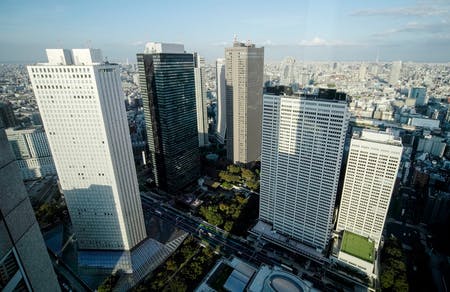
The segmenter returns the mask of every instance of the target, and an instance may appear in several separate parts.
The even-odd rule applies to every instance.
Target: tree
[[[218,213],[217,212],[217,206],[210,206],[206,207],[202,206],[200,209],[200,213],[210,224],[218,226],[222,224],[223,222],[223,220],[220,214]]]
[[[228,171],[233,174],[239,174],[241,172],[241,168],[239,166],[235,165],[231,164],[233,165],[229,165],[227,168]]]
[[[186,284],[182,281],[180,281],[177,277],[177,279],[170,281],[166,287],[164,287],[163,291],[170,291],[170,292],[174,291],[181,292],[187,291],[188,288]]]
[[[177,265],[175,261],[172,259],[170,259],[166,261],[166,269],[169,271],[175,271],[177,269]]]
[[[234,223],[231,221],[226,221],[224,226],[224,230],[228,232],[230,232],[232,230]]]
[[[255,174],[250,170],[246,169],[243,168],[241,174],[242,178],[246,180],[247,181],[255,180],[256,178]]]
[[[260,183],[257,181],[251,180],[246,182],[247,187],[254,191],[257,191],[259,188]]]
[[[392,269],[385,268],[382,272],[380,277],[381,285],[383,289],[387,289],[393,286],[394,282],[395,271]]]
[[[227,171],[222,171],[220,172],[219,173],[219,177],[223,180],[230,183],[239,182],[240,180],[240,176]]]
[[[98,292],[108,292],[112,291],[116,284],[119,278],[119,275],[113,274],[106,278],[98,288]]]

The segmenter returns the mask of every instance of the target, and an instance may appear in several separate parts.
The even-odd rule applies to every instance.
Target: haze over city
[[[294,56],[297,60],[314,61],[374,61],[377,57],[381,61],[397,60],[423,62],[449,62],[448,49],[450,45],[450,2],[446,1],[287,1],[194,1],[113,1],[17,1],[5,0],[0,2],[0,25],[2,29],[0,41],[0,62],[32,62],[45,60],[44,49],[50,47],[98,47],[103,49],[104,55],[115,61],[125,62],[127,58],[134,63],[134,55],[141,50],[146,41],[176,42],[184,44],[188,51],[200,51],[208,63],[223,55],[223,47],[231,45],[235,34],[243,41],[249,40],[265,48],[266,62],[282,60],[286,56]]]

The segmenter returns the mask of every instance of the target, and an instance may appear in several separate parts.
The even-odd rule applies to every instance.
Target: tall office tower
[[[295,82],[294,74],[295,64],[296,60],[292,57],[288,57],[283,60],[283,61],[281,65],[280,78],[280,84],[288,86]]]
[[[359,81],[366,81],[367,69],[367,64],[363,63],[360,64],[360,65],[358,77]]]
[[[185,53],[183,45],[162,43],[148,43],[145,48],[144,54],[137,54],[137,60],[140,77],[140,84],[147,130],[149,153],[155,182],[158,187],[169,192],[177,192],[190,183],[197,179],[199,174],[199,160],[198,137],[193,59],[193,55]]]
[[[47,251],[39,226],[36,220],[24,185],[12,151],[9,144],[4,130],[2,121],[0,121],[0,242],[0,291],[61,291]]]
[[[39,128],[16,130],[10,128],[5,131],[16,158],[18,164],[23,178],[25,180],[30,179],[34,179],[51,175],[56,175],[56,171],[55,167],[45,133],[41,127],[37,127]]]
[[[208,133],[207,104],[207,97],[206,82],[205,63],[204,58],[197,53],[193,53],[194,65],[194,69],[195,91],[196,98],[197,116],[198,138],[198,142],[200,147],[206,146],[209,144]]]
[[[227,107],[226,111],[227,129],[227,158],[234,162],[247,163],[259,159],[261,151],[261,129],[262,107],[263,85],[264,57],[264,48],[256,48],[254,44],[248,43],[242,43],[235,40],[232,48],[226,48],[225,52],[226,66],[225,64],[226,76],[226,99]]]
[[[402,62],[400,61],[394,61],[396,62],[392,62],[391,71],[390,73],[389,84],[393,85],[397,85],[398,82],[401,76]]]
[[[332,227],[333,215],[346,134],[350,115],[345,94],[330,89],[326,90],[320,89],[318,93],[312,95],[294,96],[264,94],[262,136],[261,175],[260,200],[260,220],[272,225],[272,229],[314,248],[323,250],[327,245]]]
[[[415,99],[415,105],[422,106],[427,104],[428,103],[428,99],[426,93],[427,89],[424,87],[412,87],[411,89],[410,87],[408,98],[413,99]]]
[[[109,259],[111,265],[130,273],[135,268],[131,258],[131,250],[146,237],[146,233],[133,158],[120,75],[120,68],[117,64],[103,63],[100,50],[94,49],[75,49],[71,50],[55,49],[47,49],[48,63],[28,67],[28,71],[45,127],[47,137],[77,239],[79,260],[79,264],[84,265],[85,255],[92,251],[115,251],[121,260],[113,263],[114,259]],[[102,263],[99,258],[96,265],[107,267],[107,263]]]
[[[216,60],[216,76],[217,110],[217,139],[219,143],[223,144],[225,143],[226,127],[226,93],[225,70],[225,59],[220,58]]]
[[[12,110],[12,105],[9,103],[0,102],[0,120],[2,121],[6,128],[12,127],[16,126],[16,121],[13,109]]]
[[[396,180],[402,152],[402,144],[400,140],[389,133],[364,130],[360,133],[355,133],[351,141],[344,183],[340,205],[337,227],[338,231],[345,230],[369,238],[375,242],[376,248],[380,241],[390,201],[391,196]]]

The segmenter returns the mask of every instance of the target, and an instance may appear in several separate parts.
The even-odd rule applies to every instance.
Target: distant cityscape
[[[265,62],[265,48],[236,38],[225,48],[223,58],[207,61],[200,52],[188,52],[182,43],[146,42],[134,59],[118,64],[107,61],[99,48],[46,49],[47,62],[27,65],[0,64],[0,290],[5,291],[422,291],[446,291],[450,285],[450,63],[381,62],[306,62],[288,56],[280,62]]]

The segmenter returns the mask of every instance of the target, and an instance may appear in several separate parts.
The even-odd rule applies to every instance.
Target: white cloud
[[[328,47],[345,46],[358,46],[363,45],[362,43],[358,43],[350,42],[339,40],[326,40],[317,36],[310,40],[301,40],[298,44],[299,46],[308,47],[323,47],[330,46]]]
[[[396,16],[394,17],[403,16],[432,16],[448,14],[449,12],[448,8],[442,7],[420,6],[414,6],[410,7],[399,7],[395,8],[375,9],[366,9],[354,11],[349,16]]]
[[[377,37],[383,37],[390,36],[395,34],[404,33],[423,33],[433,35],[431,34],[450,33],[450,28],[446,20],[442,20],[441,22],[433,23],[428,23],[410,22],[402,26],[397,28],[393,28],[385,31],[372,34],[372,36]]]
[[[142,46],[146,43],[143,41],[135,41],[130,44],[133,46]]]

